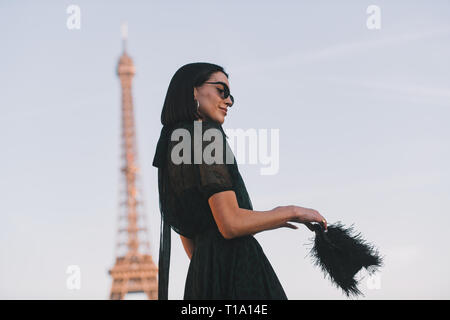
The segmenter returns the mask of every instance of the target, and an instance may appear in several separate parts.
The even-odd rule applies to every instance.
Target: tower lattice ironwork
[[[112,278],[112,283],[109,298],[114,300],[119,299],[124,299],[127,293],[145,293],[148,299],[158,300],[158,283],[157,279],[158,269],[152,258],[148,237],[144,203],[142,199],[141,189],[139,185],[139,171],[137,161],[137,153],[135,127],[132,94],[132,80],[135,73],[135,68],[132,60],[126,51],[127,30],[126,25],[122,25],[123,52],[119,60],[117,72],[121,85],[121,113],[122,117],[121,140],[122,159],[121,170],[121,183],[122,189],[119,194],[119,213],[117,239],[115,254],[115,264],[108,272]]]

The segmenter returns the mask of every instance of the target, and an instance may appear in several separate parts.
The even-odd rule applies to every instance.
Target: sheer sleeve
[[[215,223],[213,219],[209,205],[208,200],[212,195],[223,191],[234,190],[234,186],[232,176],[230,172],[230,165],[227,161],[227,150],[229,147],[223,135],[222,131],[215,132],[216,136],[209,141],[199,140],[195,141],[196,137],[194,137],[192,127],[187,127],[186,135],[186,139],[189,139],[190,155],[188,148],[180,146],[181,140],[170,141],[168,152],[168,167],[169,183],[174,195],[177,199],[178,207],[176,214],[178,221],[174,221],[175,231],[189,238],[194,234],[210,226]],[[211,124],[203,124],[202,132],[205,133],[207,129],[212,128]],[[201,146],[201,159],[195,157],[194,152],[200,150]],[[211,148],[216,139],[220,139],[222,143],[215,144],[216,148]],[[182,163],[179,157],[184,157]],[[211,157],[207,158],[210,153]]]
[[[176,195],[183,202],[189,201],[191,197],[207,203],[209,197],[216,193],[229,190],[233,190],[233,180],[230,171],[230,158],[227,159],[227,152],[230,152],[228,145],[221,130],[217,130],[212,141],[196,140],[192,128],[187,128],[189,133],[190,145],[190,154],[183,159],[189,161],[181,163],[175,158],[186,151],[186,148],[179,153],[181,148],[176,146],[181,142],[177,141],[171,141],[168,152],[169,164],[168,166],[171,185]],[[205,134],[207,129],[217,128],[210,123],[204,123],[201,134]],[[195,157],[196,150],[201,155],[201,159]],[[217,148],[212,148],[212,143],[219,142],[214,146]],[[235,159],[231,156],[232,161]]]
[[[224,191],[230,190],[234,190],[232,180],[229,172],[229,168],[227,164],[223,163],[224,164],[199,164],[197,168],[199,176],[199,180],[200,190],[203,198],[207,200],[214,194]]]

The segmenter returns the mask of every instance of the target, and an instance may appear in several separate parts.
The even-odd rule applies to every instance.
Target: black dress
[[[226,135],[221,125],[211,120],[205,121],[185,121],[169,126],[163,126],[154,159],[153,166],[158,167],[159,201],[161,216],[161,229],[159,267],[159,299],[168,299],[168,286],[170,259],[170,229],[194,241],[195,247],[190,263],[185,284],[184,299],[268,299],[287,300],[286,295],[278,278],[257,240],[251,234],[231,239],[225,239],[219,231],[208,203],[208,198],[215,193],[230,190],[234,190],[240,208],[254,210],[233,154],[226,140]],[[208,164],[201,158],[202,163],[197,163],[194,154],[201,146],[202,151],[216,157],[216,150],[218,163]],[[180,142],[190,140],[191,154],[180,150]],[[203,141],[202,137],[207,129],[219,129],[208,131],[218,135],[208,141]],[[173,155],[186,156],[184,164],[173,160]],[[222,139],[222,147],[212,151],[211,146]],[[171,137],[171,133],[176,129],[186,129],[175,131],[183,137]]]

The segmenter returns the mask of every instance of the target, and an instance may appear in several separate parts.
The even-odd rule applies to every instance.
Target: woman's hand
[[[294,213],[294,217],[289,221],[302,223],[305,224],[311,231],[315,231],[313,227],[312,222],[316,222],[320,224],[324,227],[325,230],[327,230],[327,222],[325,218],[316,210],[308,208],[306,208],[298,206],[293,206],[292,205]]]
[[[293,222],[302,223],[306,225],[311,231],[315,231],[313,227],[312,222],[316,222],[322,224],[327,231],[327,222],[325,218],[316,210],[293,205],[285,206],[276,207],[275,210],[286,210],[292,212],[292,218],[281,227],[286,227],[294,229],[298,229],[298,227],[288,222]]]

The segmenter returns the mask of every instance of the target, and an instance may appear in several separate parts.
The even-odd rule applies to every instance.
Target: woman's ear
[[[197,100],[197,96],[198,92],[197,94],[197,88],[194,87],[194,99]]]

